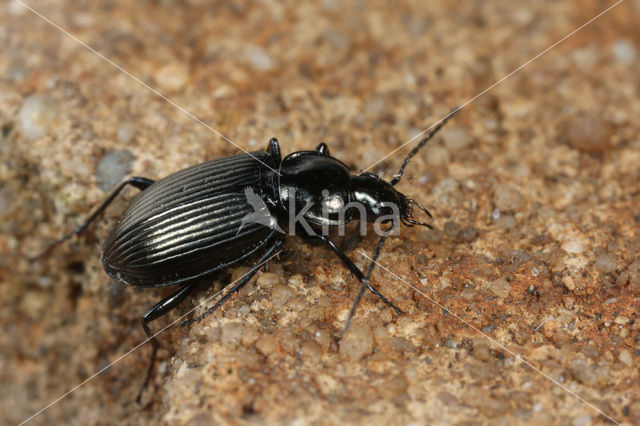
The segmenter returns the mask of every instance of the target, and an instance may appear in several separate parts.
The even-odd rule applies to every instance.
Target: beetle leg
[[[284,238],[278,238],[273,244],[244,276],[222,297],[211,307],[203,314],[195,318],[190,319],[183,322],[179,325],[182,327],[201,321],[217,309],[227,300],[231,297],[231,295],[241,290],[258,271],[264,262],[271,256],[274,251],[284,243]]]
[[[321,234],[316,234],[312,236],[321,240],[324,241],[351,271],[362,284],[366,283],[366,288],[367,288],[388,306],[395,310],[399,314],[404,313],[369,283],[368,278],[365,281],[365,275],[346,255],[341,249],[336,246],[334,242],[329,239],[328,237]]]
[[[269,142],[269,147],[268,145],[267,151],[271,156],[274,162],[275,166],[279,166],[281,161],[281,153],[279,143],[277,139],[275,138],[271,138]]]
[[[361,298],[364,293],[365,289],[369,286],[369,280],[377,259],[379,256],[383,245],[387,237],[393,231],[393,227],[382,235],[376,246],[368,268],[362,280],[362,284],[358,293],[353,303],[346,321],[345,326],[342,331],[338,337],[339,341],[349,328],[351,322],[357,308],[360,302]]]
[[[155,304],[149,310],[142,318],[142,326],[149,339],[153,343],[153,348],[147,373],[145,380],[135,401],[140,402],[142,393],[147,386],[151,377],[156,358],[157,351],[160,346],[155,337],[151,332],[149,328],[148,323],[166,314],[182,302],[186,297],[195,287],[195,282],[187,284],[180,288],[177,292]]]
[[[155,182],[153,180],[141,177],[132,177],[121,183],[86,221],[72,232],[62,237],[52,244],[40,254],[30,259],[32,262],[47,255],[56,247],[69,239],[82,233],[108,206],[123,189],[127,185],[131,185],[143,191]]]
[[[317,146],[316,151],[324,155],[330,155],[328,146],[326,143],[322,142]]]

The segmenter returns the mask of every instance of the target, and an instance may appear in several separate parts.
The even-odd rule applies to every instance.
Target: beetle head
[[[413,218],[414,206],[418,206],[422,210],[430,217],[430,213],[420,204],[416,201],[407,197],[395,189],[392,184],[381,179],[377,175],[370,173],[364,173],[357,176],[353,176],[351,180],[351,187],[352,201],[363,206],[366,212],[367,221],[371,222],[382,219],[383,223],[394,221],[402,221],[405,225],[410,226],[418,225],[432,228],[429,224],[417,221]]]

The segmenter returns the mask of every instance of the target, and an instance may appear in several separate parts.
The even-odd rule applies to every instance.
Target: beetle
[[[388,182],[371,173],[352,174],[345,164],[330,155],[328,146],[322,142],[314,151],[296,151],[282,158],[279,142],[272,137],[265,151],[233,155],[186,168],[157,181],[141,177],[132,177],[120,184],[83,224],[51,245],[40,257],[46,255],[57,245],[84,232],[127,185],[142,190],[130,203],[115,224],[104,242],[101,259],[104,269],[109,276],[126,284],[139,287],[179,286],[177,291],[152,306],[142,318],[142,326],[153,345],[150,366],[138,399],[150,378],[159,345],[151,333],[149,323],[166,314],[181,303],[196,287],[197,279],[254,257],[259,257],[247,274],[233,284],[229,291],[202,315],[184,322],[182,326],[201,320],[218,308],[233,294],[241,290],[285,241],[282,229],[291,223],[291,213],[298,212],[294,218],[304,220],[294,228],[304,236],[322,241],[336,255],[361,283],[360,291],[353,303],[343,333],[347,330],[363,292],[367,289],[398,313],[403,313],[369,283],[369,277],[386,237],[402,223],[408,226],[420,225],[431,228],[430,224],[416,221],[412,215],[415,205],[431,217],[429,211],[416,201],[393,188],[400,180],[409,161],[446,123],[459,109],[455,109],[443,119],[418,143],[404,160],[397,174]],[[382,233],[366,273],[357,267],[324,231],[358,219],[354,207],[361,206],[369,223],[378,220],[392,225]]]

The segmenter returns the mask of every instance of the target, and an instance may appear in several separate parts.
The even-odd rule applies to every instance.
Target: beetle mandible
[[[353,303],[343,333],[347,329],[363,293],[367,289],[399,313],[403,313],[369,283],[369,277],[386,238],[401,222],[408,226],[431,226],[413,219],[413,206],[417,206],[431,217],[427,209],[395,189],[409,161],[445,124],[458,111],[457,107],[436,125],[406,157],[394,178],[388,182],[371,173],[353,175],[345,164],[330,155],[327,144],[322,143],[313,151],[296,151],[282,159],[278,141],[272,137],[266,151],[233,155],[186,168],[157,181],[141,177],[132,177],[121,183],[83,224],[51,245],[40,257],[46,255],[56,246],[74,236],[81,234],[107,207],[128,184],[141,190],[124,211],[110,232],[103,246],[101,261],[108,275],[126,284],[141,287],[179,286],[176,292],[152,306],[142,318],[142,326],[154,345],[150,365],[138,399],[150,378],[158,347],[149,327],[150,322],[166,314],[182,302],[196,288],[197,278],[227,268],[255,255],[260,257],[248,273],[235,283],[227,293],[202,315],[181,323],[185,325],[203,319],[246,285],[264,263],[286,240],[281,230],[289,223],[294,208],[308,226],[297,227],[304,236],[320,240],[332,250],[361,283],[360,293]],[[322,230],[342,225],[360,218],[347,206],[362,205],[369,223],[382,218],[392,223],[379,240],[367,271],[363,273]]]

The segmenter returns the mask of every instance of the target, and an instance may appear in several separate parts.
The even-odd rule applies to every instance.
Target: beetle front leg
[[[195,281],[182,287],[175,293],[152,306],[149,310],[142,318],[142,326],[150,341],[152,342],[153,348],[147,373],[145,380],[135,401],[140,402],[142,393],[147,386],[152,374],[153,367],[155,363],[157,351],[160,346],[149,328],[148,323],[166,314],[181,303],[195,287]]]
[[[70,233],[62,237],[53,243],[45,250],[40,254],[30,259],[32,262],[46,256],[56,247],[74,236],[80,235],[108,206],[123,189],[126,185],[131,185],[143,191],[155,182],[153,180],[141,177],[132,177],[121,183],[85,222]]]
[[[368,278],[365,281],[365,275],[346,255],[341,249],[336,246],[334,242],[330,240],[327,236],[320,234],[316,234],[311,237],[319,239],[326,243],[331,249],[351,271],[361,283],[364,283],[368,289],[388,306],[395,310],[399,314],[405,313],[397,307],[369,283]]]

